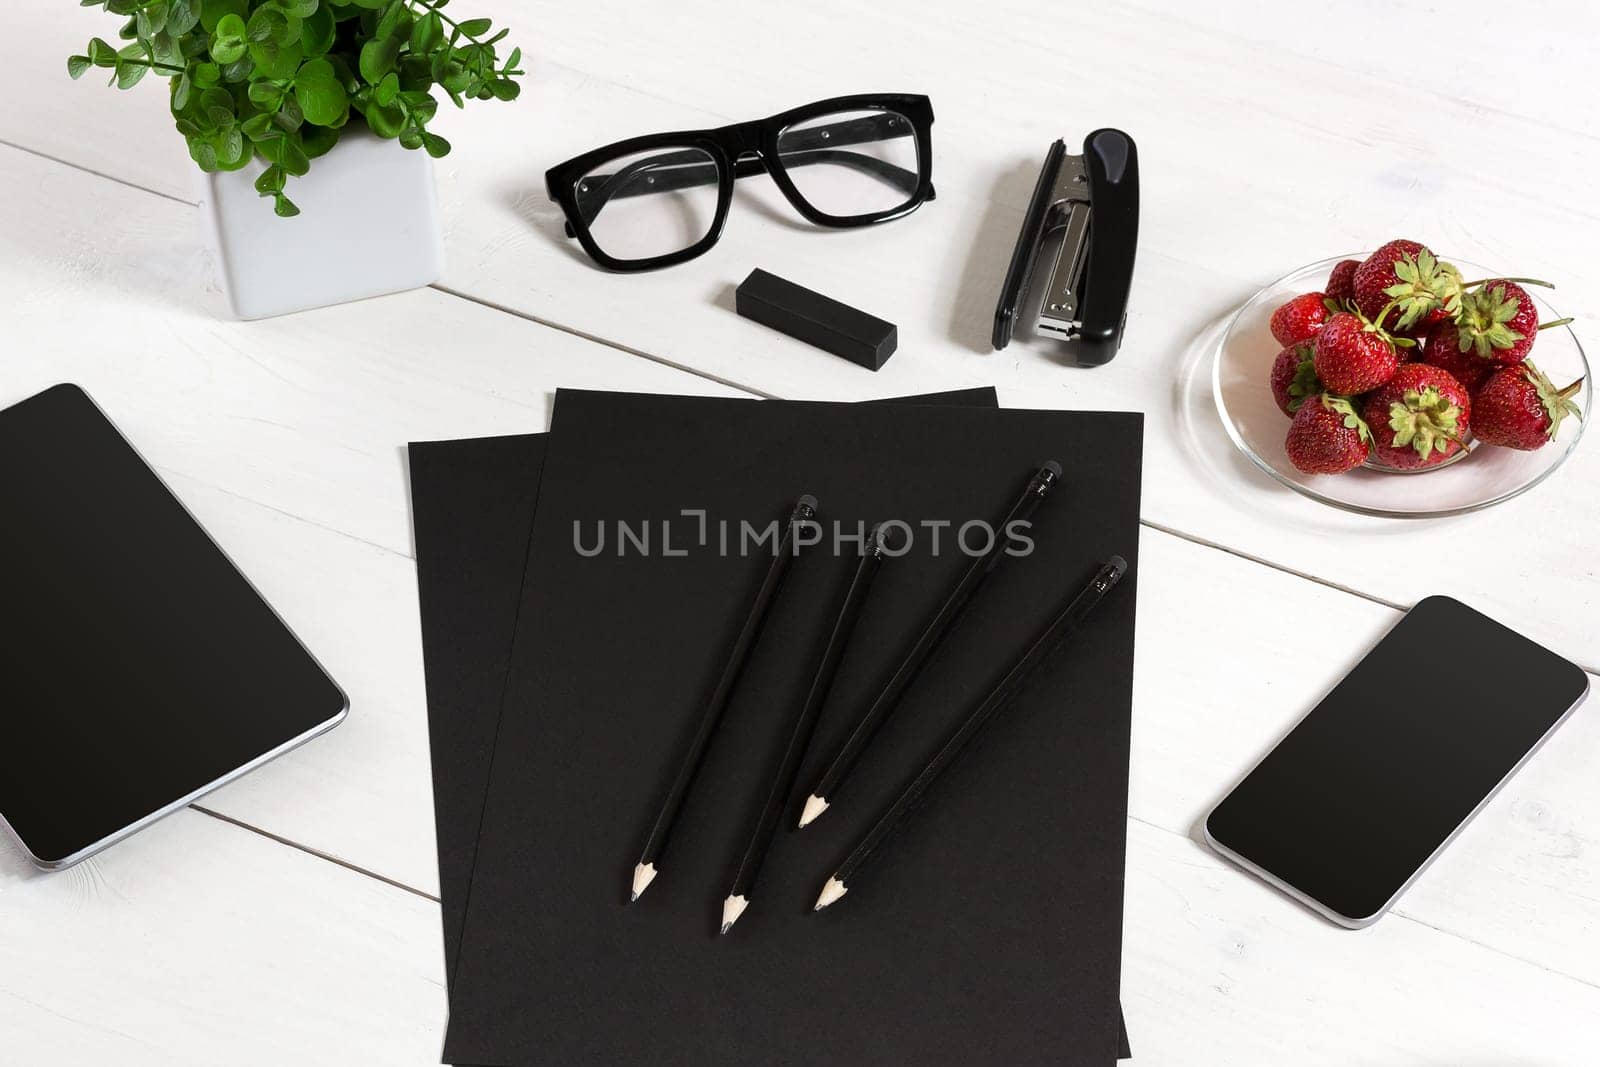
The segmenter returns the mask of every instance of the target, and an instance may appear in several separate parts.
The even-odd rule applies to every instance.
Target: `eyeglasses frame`
[[[731,206],[734,183],[739,178],[766,172],[789,202],[807,220],[819,226],[844,229],[864,227],[904,217],[937,196],[932,183],[931,126],[934,118],[929,97],[919,94],[872,93],[837,97],[814,102],[759,120],[737,123],[714,129],[678,131],[634,137],[589,151],[550,168],[546,173],[547,193],[566,215],[566,235],[577,239],[588,255],[603,268],[619,272],[649,271],[682,263],[704,254],[719,241]],[[662,148],[694,148],[705,152],[717,168],[718,199],[712,223],[706,235],[690,247],[657,256],[638,259],[619,259],[608,254],[595,242],[578,200],[577,183],[602,164],[637,153]],[[779,140],[784,131],[801,122],[844,111],[874,111],[901,115],[911,124],[918,155],[916,185],[907,202],[886,210],[849,216],[832,215],[818,210],[804,198],[788,173],[779,153]]]

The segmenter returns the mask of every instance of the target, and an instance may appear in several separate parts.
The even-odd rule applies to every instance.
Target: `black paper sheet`
[[[413,443],[410,448],[410,475],[429,712],[446,974],[454,974],[499,712],[546,444],[545,433],[466,440]],[[919,404],[955,403],[994,408],[995,391],[987,388],[910,398]],[[1118,1059],[1131,1058],[1125,1022],[1120,1023]]]
[[[546,444],[544,433],[483,439],[414,443],[410,450],[410,474],[428,694],[446,973],[454,972],[495,733]],[[913,398],[918,403],[957,403],[993,407],[997,401],[992,387]],[[1119,1059],[1131,1057],[1124,1023],[1119,1036]]]
[[[838,406],[696,400],[562,393],[541,495],[527,587],[455,988],[448,1054],[457,1061],[505,1064],[642,1057],[694,1063],[873,1059],[892,1052],[935,1062],[1001,1058],[1103,1063],[1114,1055],[1134,583],[1126,580],[1092,627],[940,784],[935,816],[918,818],[845,901],[819,916],[808,912],[819,885],[873,813],[1105,555],[1137,552],[1138,416],[879,408],[867,415]],[[1006,562],[822,822],[779,841],[754,904],[730,938],[715,938],[716,915],[745,815],[781,717],[759,710],[789,706],[846,568],[828,553],[803,555],[736,698],[656,886],[634,907],[621,905],[641,830],[763,561],[692,552],[687,558],[578,557],[571,547],[571,518],[674,518],[682,507],[705,507],[712,518],[780,516],[801,490],[823,497],[823,516],[871,521],[901,512],[908,519],[995,517],[1012,500],[1032,465],[1050,455],[1067,466],[1066,493],[1040,510],[1037,556]],[[891,663],[910,626],[939,596],[964,559],[915,553],[885,568],[821,728],[826,749]]]

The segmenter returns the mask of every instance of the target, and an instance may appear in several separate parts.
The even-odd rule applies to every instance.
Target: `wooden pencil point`
[[[848,890],[844,883],[836,877],[830,877],[827,881],[814,906],[814,911],[819,911],[829,906],[845,896]]]
[[[813,794],[808,796],[797,826],[802,828],[808,825],[821,815],[830,806],[826,799]]]
[[[637,901],[658,874],[654,865],[650,863],[642,863],[635,866],[632,880],[630,901]]]
[[[748,906],[749,901],[745,896],[735,894],[726,898],[723,904],[721,930],[722,934],[726,935],[742,915]]]
[[[685,799],[704,762],[706,751],[718,729],[733,692],[795,555],[797,530],[814,518],[817,501],[811,494],[804,494],[797,500],[784,532],[774,547],[774,555],[747,615],[676,774],[665,796],[638,860],[632,886],[632,900],[637,900],[657,874],[655,864],[663,854]]]

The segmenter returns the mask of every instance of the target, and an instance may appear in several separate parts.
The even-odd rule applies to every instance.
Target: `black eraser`
[[[736,309],[739,314],[874,371],[882,367],[897,348],[897,330],[895,325],[757,268],[736,289]]]

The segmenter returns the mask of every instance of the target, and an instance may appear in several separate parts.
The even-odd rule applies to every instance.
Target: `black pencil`
[[[858,870],[899,825],[908,812],[974,736],[997,711],[1008,704],[1028,677],[1075,629],[1125,573],[1128,564],[1121,556],[1113,556],[1075,597],[964,723],[952,734],[930,762],[891,805],[825,884],[813,910],[823,909],[844,896]]]
[[[772,780],[766,803],[756,820],[730,890],[723,903],[721,931],[725,935],[748,907],[759,872],[793,788],[806,750],[873,581],[885,557],[881,528],[874,528],[842,604],[808,692],[794,722],[789,741]]]
[[[949,632],[987,576],[993,571],[1010,546],[1012,524],[1026,521],[1062,475],[1061,466],[1049,460],[1040,467],[1003,521],[988,552],[974,561],[919,636],[892,677],[859,722],[806,800],[798,825],[804,827],[820,816],[834,799],[838,787],[945,635]]]
[[[663,853],[680,809],[700,766],[750,652],[787,573],[794,554],[794,539],[797,528],[814,517],[818,505],[815,497],[806,493],[798,499],[775,549],[774,557],[707,705],[705,712],[685,754],[679,770],[665,798],[634,871],[631,886],[631,900],[637,900],[658,874],[657,863]]]

